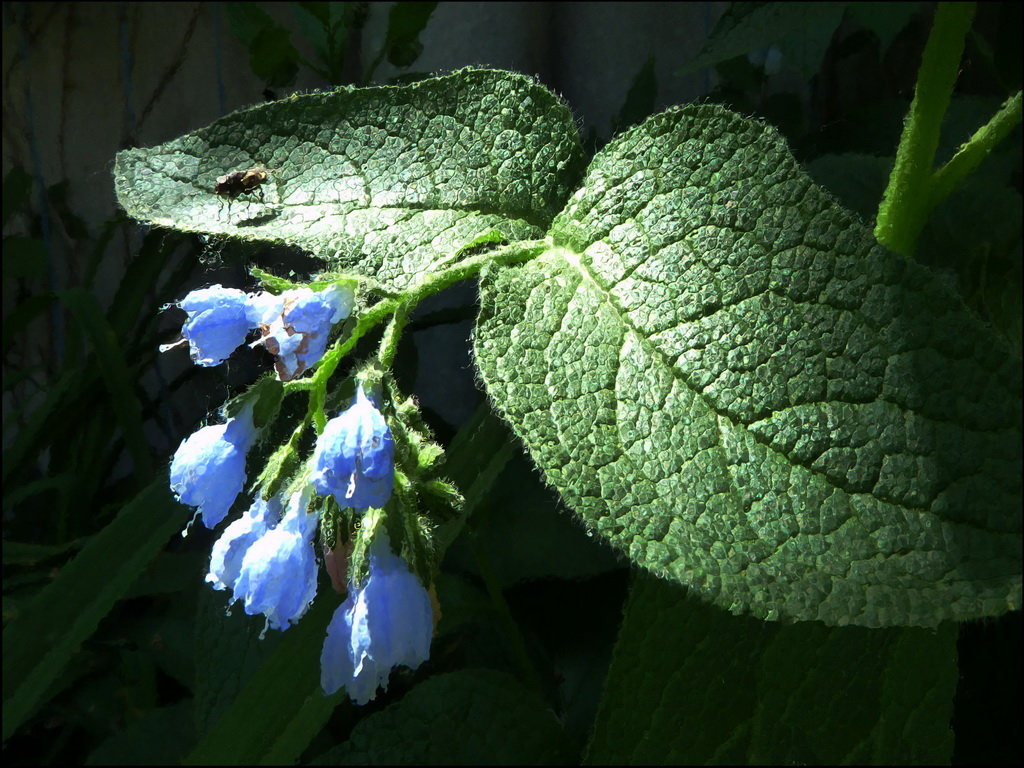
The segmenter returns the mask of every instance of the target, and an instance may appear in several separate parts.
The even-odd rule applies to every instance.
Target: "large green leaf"
[[[594,160],[581,187],[552,225],[548,252],[524,265],[485,272],[475,348],[484,383],[498,408],[525,443],[547,479],[589,525],[650,571],[692,587],[723,607],[765,618],[819,619],[831,624],[932,626],[944,619],[993,615],[1020,606],[1020,363],[947,286],[924,268],[879,247],[860,222],[808,179],[774,130],[718,107],[694,106],[658,114],[610,144]]]
[[[324,725],[343,694],[324,696],[320,686],[319,651],[331,615],[337,607],[339,601],[321,593],[302,620],[277,639],[272,649],[258,649],[259,663],[256,669],[245,656],[246,641],[238,635],[245,631],[237,622],[218,631],[201,618],[200,649],[212,652],[213,659],[199,659],[201,682],[198,716],[218,716],[216,722],[198,722],[203,738],[183,761],[185,765],[264,764],[294,764],[311,740]],[[243,681],[224,683],[229,695],[242,688],[229,703],[222,697],[213,698],[209,687],[233,672],[243,677]],[[243,655],[224,663],[224,654],[231,654],[231,648],[216,648],[222,643],[243,651]]]
[[[387,288],[402,289],[419,275],[450,259],[460,246],[495,229],[511,240],[531,238],[542,233],[576,184],[582,167],[582,151],[570,111],[550,91],[524,75],[486,70],[467,70],[409,85],[339,90],[298,95],[231,114],[208,126],[151,149],[131,149],[117,154],[114,175],[119,203],[136,219],[174,229],[296,246],[324,259],[331,267],[370,275]],[[260,190],[228,202],[213,193],[218,176],[260,165],[272,171]]]
[[[957,679],[956,626],[948,622],[936,630],[903,627],[871,630],[860,627],[827,627],[814,621],[782,626],[734,616],[694,599],[678,586],[644,575],[635,583],[624,618],[586,760],[590,764],[737,764],[741,765],[944,764],[952,759],[953,735],[950,725]]]

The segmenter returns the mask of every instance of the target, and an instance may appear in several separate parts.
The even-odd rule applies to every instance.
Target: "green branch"
[[[998,112],[964,144],[948,162],[933,175],[928,207],[933,208],[945,199],[962,180],[975,170],[980,163],[1003,138],[1022,121],[1022,94],[1019,90],[1014,96],[1007,100]]]
[[[913,100],[903,130],[894,168],[878,212],[875,234],[877,240],[892,250],[907,255],[912,255],[918,237],[927,219],[931,203],[929,191],[940,129],[954,86],[967,32],[970,27],[975,8],[973,3],[939,3],[933,27],[924,51]]]

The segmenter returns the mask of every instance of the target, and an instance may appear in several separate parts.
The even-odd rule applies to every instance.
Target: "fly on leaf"
[[[269,177],[271,171],[261,168],[253,168],[243,171],[236,171],[218,177],[214,189],[216,194],[233,200],[243,193],[248,193],[259,189],[261,202],[263,198],[263,190],[259,188]]]

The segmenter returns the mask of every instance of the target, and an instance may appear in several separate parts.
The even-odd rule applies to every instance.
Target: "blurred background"
[[[157,345],[174,339],[184,315],[167,304],[212,283],[252,288],[245,266],[253,260],[282,272],[310,273],[317,263],[300,255],[148,229],[125,219],[115,204],[111,171],[116,151],[171,140],[236,109],[308,89],[408,82],[473,64],[531,73],[570,104],[588,152],[596,152],[616,133],[671,105],[708,100],[777,125],[812,176],[870,223],[886,181],[934,11],[929,3],[805,3],[797,24],[790,15],[751,17],[758,4],[680,3],[3,3],[3,449],[5,704],[8,698],[6,628],[82,547],[167,469],[171,454],[223,401],[253,381],[267,363],[255,351],[212,369],[193,367],[182,350],[158,356]],[[491,502],[449,552],[439,589],[445,612],[431,662],[441,669],[477,666],[516,670],[498,611],[512,617],[576,751],[586,743],[631,577],[624,561],[584,533],[544,487],[517,447],[492,488]],[[174,762],[188,754],[202,728],[230,703],[230,691],[196,690],[196,664],[210,662],[199,616],[223,614],[223,603],[201,584],[213,534],[197,530],[185,541],[175,534],[116,600],[28,716],[5,735],[4,758],[17,763]],[[933,217],[917,256],[957,286],[967,302],[1020,352],[1021,217],[1020,128]],[[447,445],[486,407],[475,384],[468,342],[475,310],[475,286],[466,283],[423,303],[403,343],[396,371],[404,391],[415,392],[438,439]],[[1013,762],[1020,748],[1020,613],[962,628],[955,729],[957,762]],[[938,155],[942,162],[1021,85],[1020,5],[979,4]],[[278,638],[256,641],[261,622],[234,615],[254,669]],[[306,757],[344,738],[361,714],[342,707]],[[382,703],[401,696],[413,680],[397,683]]]

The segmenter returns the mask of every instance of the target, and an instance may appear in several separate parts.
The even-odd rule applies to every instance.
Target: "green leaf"
[[[264,80],[269,86],[276,87],[293,83],[297,72],[298,53],[290,41],[290,33],[254,2],[227,3],[225,9],[232,32],[248,49],[250,67],[254,75]]]
[[[175,502],[169,493],[166,476],[162,476],[127,505],[113,522],[96,535],[42,592],[26,606],[22,615],[16,617],[5,626],[3,636],[3,689],[4,695],[3,732],[5,741],[21,723],[30,716],[83,641],[92,634],[99,622],[128,590],[155,554],[185,522],[188,510]]]
[[[141,481],[152,475],[152,461],[149,447],[144,434],[141,405],[133,387],[133,379],[116,333],[104,316],[97,300],[93,295],[81,288],[73,288],[58,293],[58,297],[71,314],[89,341],[97,360],[100,373],[109,395],[111,403],[116,403],[115,413],[117,417],[134,465],[134,472]]]
[[[2,554],[4,562],[10,566],[33,566],[50,559],[55,558],[73,549],[79,548],[83,543],[79,540],[73,540],[60,545],[45,545],[4,540],[2,546]]]
[[[314,764],[407,765],[526,765],[575,763],[574,754],[555,715],[542,700],[505,673],[479,669],[438,675],[420,684],[398,702],[360,722],[354,729],[349,740],[318,758]]]
[[[152,765],[178,763],[187,745],[194,740],[191,701],[186,701],[148,711],[140,718],[123,729],[116,732],[91,753],[86,761],[86,765]]]
[[[911,19],[922,7],[921,2],[852,2],[847,5],[846,15],[874,33],[879,38],[881,53],[884,55],[897,34],[908,25]]]
[[[216,591],[204,583],[200,588],[195,621],[194,652],[196,671],[194,717],[198,734],[202,737],[231,706],[259,668],[277,649],[285,634],[280,632],[268,632],[263,640],[258,639],[265,625],[264,616],[249,616],[236,604],[233,610],[227,610],[231,595],[224,591]]]
[[[355,2],[300,2],[291,5],[292,15],[298,27],[326,69],[323,73],[319,68],[313,67],[316,72],[328,78],[328,82],[339,85],[342,81],[342,71],[350,30],[356,24],[358,13]]]
[[[842,18],[845,3],[817,2],[776,2],[748,8],[743,4],[736,4],[720,19],[701,52],[676,74],[683,75],[777,43],[786,63],[799,69],[806,78],[817,72],[835,30]]]
[[[261,429],[275,420],[279,411],[284,394],[283,384],[276,378],[270,375],[266,375],[253,384],[247,394],[245,401],[253,403],[253,424],[257,429]]]
[[[155,315],[152,311],[154,286],[173,255],[174,250],[181,240],[179,235],[170,236],[165,232],[148,232],[137,253],[125,272],[112,302],[108,318],[111,326],[118,339],[149,338],[143,331]]]
[[[64,407],[84,390],[81,373],[78,369],[64,370],[49,386],[42,401],[34,405],[9,446],[4,447],[2,476],[4,484],[18,481],[26,463],[32,461],[49,443],[52,438],[52,433],[59,430],[58,417]]]
[[[76,493],[80,492],[81,485],[76,471],[57,474],[51,469],[45,477],[32,481],[5,488],[3,496],[3,504],[5,509],[11,509],[40,493],[56,491],[62,494],[66,494],[73,489]]]
[[[551,484],[589,526],[653,573],[689,586],[720,606],[764,618],[819,619],[829,624],[934,626],[941,621],[999,614],[1020,606],[1020,365],[1003,342],[969,311],[947,285],[923,267],[877,246],[862,224],[805,176],[774,129],[719,107],[698,105],[659,114],[613,142],[594,159],[581,188],[552,225],[549,250],[530,263],[484,272],[475,349],[485,387]]]
[[[374,277],[379,284],[396,291],[406,287],[419,275],[451,260],[460,246],[495,229],[512,241],[542,234],[578,180],[582,165],[582,151],[570,111],[547,89],[525,76],[488,70],[467,70],[407,86],[345,89],[294,96],[228,115],[207,127],[152,149],[130,149],[117,154],[114,182],[120,204],[135,219],[174,229],[296,246],[322,258],[330,268]],[[244,195],[230,203],[212,193],[218,175],[262,165],[272,171],[263,187],[264,199]]]
[[[461,247],[457,252],[458,257],[473,255],[485,252],[492,247],[499,245],[507,244],[507,240],[501,232],[497,230],[492,230],[475,238]]]
[[[462,531],[467,519],[486,502],[493,487],[515,452],[515,447],[504,425],[485,404],[480,404],[470,419],[458,432],[449,447],[444,466],[444,474],[452,480],[464,496],[461,515],[440,525],[437,535],[439,551],[446,551]]]
[[[408,67],[416,60],[422,51],[422,46],[419,37],[437,6],[437,2],[395,2],[389,14],[385,45],[389,62],[397,67]]]
[[[200,705],[208,711],[223,708],[222,714],[183,762],[188,765],[259,764],[291,764],[296,762],[304,749],[325,724],[340,696],[325,697],[320,688],[319,655],[327,625],[339,602],[322,594],[313,603],[305,616],[278,639],[273,651],[264,656],[260,665],[248,678],[245,686],[226,708],[214,698],[210,686],[234,667],[248,674],[246,656],[230,658],[223,649],[218,655],[221,667],[206,663],[200,674],[211,679],[199,687]],[[216,649],[220,642],[238,643],[238,621],[234,627],[214,628],[207,623],[199,628],[207,634],[201,640]],[[225,684],[230,688],[238,685],[233,681]]]
[[[867,629],[859,627],[830,628],[814,621],[783,626],[732,615],[687,596],[685,590],[645,575],[636,582],[628,603],[586,760],[590,764],[917,764],[947,764],[952,758],[953,734],[949,726],[957,681],[956,626],[947,622],[936,631],[918,628]],[[680,723],[700,724],[682,729]]]

